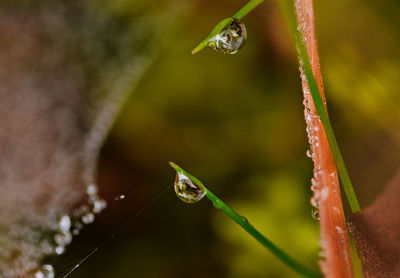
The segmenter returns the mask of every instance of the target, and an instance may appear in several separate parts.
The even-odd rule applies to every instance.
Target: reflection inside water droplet
[[[320,216],[319,209],[317,208],[313,208],[311,212],[312,217],[316,220],[320,220]]]
[[[209,46],[214,50],[221,53],[226,54],[235,54],[244,44],[247,38],[247,32],[244,24],[237,19],[233,17],[225,26],[220,33],[219,33],[210,41]]]
[[[200,186],[186,176],[181,173],[177,173],[174,184],[174,188],[177,195],[182,201],[189,203],[194,203],[200,200],[204,197],[205,193],[205,189]]]

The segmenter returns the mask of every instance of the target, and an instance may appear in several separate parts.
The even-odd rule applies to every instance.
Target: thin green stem
[[[200,51],[209,45],[210,41],[219,33],[221,32],[221,31],[231,19],[231,18],[225,18],[216,25],[215,26],[207,37],[202,41],[193,49],[191,53],[194,54],[198,53]],[[255,8],[265,0],[251,0],[241,8],[238,12],[234,14],[232,18],[240,19],[241,19]]]
[[[229,217],[238,224],[267,249],[275,255],[279,259],[301,275],[305,277],[322,277],[316,273],[315,273],[291,257],[281,249],[278,247],[263,235],[247,221],[244,217],[240,215],[232,209],[208,189],[206,189],[206,194],[205,196],[211,200],[215,207],[219,209],[225,213]]]
[[[304,43],[304,39],[301,33],[297,28],[298,24],[294,6],[292,4],[291,7],[287,9],[289,20],[289,25],[297,46],[299,59],[304,72],[317,113],[323,125],[334,160],[343,189],[351,209],[353,213],[361,211],[360,206],[351,181],[340,150],[327,112],[316,81],[313,73],[305,44]]]
[[[254,9],[265,0],[251,0],[241,8],[238,12],[233,15],[233,18],[241,19]]]
[[[236,212],[214,194],[198,179],[187,172],[174,163],[170,162],[170,164],[179,174],[183,174],[204,190],[205,190],[205,196],[210,199],[214,206],[218,209],[222,211],[230,218],[239,225],[245,230],[255,239],[271,252],[278,258],[299,274],[305,277],[322,277],[322,275],[316,273],[304,266],[299,262],[294,259],[273,243],[263,235],[247,221],[247,219]]]

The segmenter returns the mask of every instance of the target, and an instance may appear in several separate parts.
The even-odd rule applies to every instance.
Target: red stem
[[[308,84],[304,75],[301,67],[300,67],[304,97],[305,115],[307,126],[307,131],[312,152],[312,159],[314,163],[314,170],[313,187],[314,195],[312,202],[319,207],[321,244],[324,258],[320,263],[322,271],[326,277],[353,277],[353,270],[350,255],[349,243],[342,203],[337,172],[334,161],[323,126],[319,119],[310,93]],[[294,0],[300,29],[303,36],[315,79],[319,87],[320,94],[326,105],[318,54],[315,32],[313,5],[313,0]]]

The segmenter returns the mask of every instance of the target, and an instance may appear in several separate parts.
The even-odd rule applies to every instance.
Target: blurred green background
[[[190,54],[191,49],[204,38],[216,23],[237,11],[246,1],[186,1],[101,0],[88,2],[106,14],[122,19],[148,35],[150,43],[143,43],[143,48],[148,48],[148,68],[142,79],[137,83],[119,116],[103,149],[98,171],[101,196],[108,200],[109,208],[75,239],[65,254],[57,259],[56,272],[64,273],[118,229],[123,223],[136,214],[160,192],[174,182],[174,172],[168,165],[168,161],[175,162],[199,178],[222,199],[243,215],[266,236],[293,256],[314,269],[318,268],[318,222],[311,217],[310,186],[312,163],[305,154],[308,147],[303,116],[302,95],[296,55],[279,8],[274,1],[267,1],[244,19],[248,33],[247,45],[237,54],[232,56],[215,53],[208,49],[194,56]],[[396,1],[315,1],[316,26],[321,62],[330,115],[341,148],[362,206],[366,206],[372,202],[390,179],[399,164],[400,117],[398,88],[400,84],[400,17],[400,4]],[[170,189],[153,203],[74,272],[69,277],[298,277],[295,273],[265,250],[206,200],[191,205],[181,202]],[[126,194],[125,200],[114,200],[121,194]]]

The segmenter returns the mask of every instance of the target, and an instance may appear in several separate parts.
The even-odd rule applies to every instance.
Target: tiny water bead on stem
[[[205,196],[213,203],[214,207],[224,212],[230,218],[238,224],[254,238],[283,262],[285,263],[295,271],[304,277],[323,277],[319,274],[314,272],[295,260],[274,244],[249,223],[247,219],[236,212],[214,194],[207,188],[203,184],[200,180],[190,174],[174,163],[169,163],[176,171],[177,176],[174,183],[175,191],[179,198],[185,202],[190,203],[194,203],[200,200]]]
[[[318,118],[321,122],[324,129],[329,146],[336,166],[343,190],[348,201],[350,208],[353,213],[359,212],[361,209],[353,186],[340,150],[327,112],[324,101],[321,96],[319,87],[317,83],[316,79],[312,70],[311,61],[306,48],[305,39],[303,36],[296,12],[296,8],[291,1],[286,1],[284,6],[286,10],[290,31],[293,36],[297,49],[300,64],[302,71],[302,78],[307,82],[312,99],[314,103]]]

